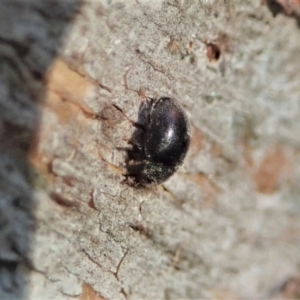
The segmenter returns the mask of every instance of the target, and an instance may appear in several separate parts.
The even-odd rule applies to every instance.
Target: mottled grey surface
[[[68,106],[59,110],[48,104],[44,107],[40,121],[38,149],[42,162],[49,164],[47,190],[36,185],[34,189],[36,228],[33,244],[32,262],[36,271],[29,271],[29,299],[71,299],[82,296],[82,283],[88,284],[105,299],[196,299],[273,298],[286,280],[299,274],[300,257],[299,252],[300,207],[298,182],[300,178],[299,149],[300,110],[299,106],[300,94],[299,82],[300,32],[295,21],[282,15],[276,17],[259,1],[85,1],[67,34],[60,54],[73,71],[83,74],[83,80],[92,80],[94,89],[82,98],[70,100],[61,96]],[[124,184],[122,174],[126,153],[118,148],[127,146],[126,142],[134,129],[127,117],[134,121],[138,119],[138,109],[144,94],[153,97],[164,95],[173,95],[186,110],[192,123],[192,145],[183,167],[162,186],[149,190],[135,189]],[[217,45],[221,52],[220,58],[215,60],[208,54],[212,44]],[[112,103],[123,109],[124,114],[114,108]],[[68,113],[73,115],[66,120],[61,116]]]

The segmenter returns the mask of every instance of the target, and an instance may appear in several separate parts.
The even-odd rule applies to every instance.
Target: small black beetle
[[[168,179],[176,171],[183,161],[186,155],[190,141],[190,125],[187,116],[177,101],[169,97],[162,97],[157,100],[151,99],[146,103],[146,107],[141,111],[145,114],[143,128],[140,132],[139,137],[130,141],[134,148],[128,151],[129,157],[129,162],[127,166],[128,173],[126,174],[127,178],[133,178],[135,184],[140,185],[159,184]]]

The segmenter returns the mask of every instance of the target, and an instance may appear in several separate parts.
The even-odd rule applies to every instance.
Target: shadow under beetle
[[[177,101],[169,97],[162,97],[158,99],[149,99],[142,104],[139,111],[139,118],[136,131],[134,132],[130,142],[132,149],[128,150],[127,173],[127,182],[137,186],[140,185],[144,186],[153,184],[156,185],[163,182],[173,175],[182,163],[187,153],[190,141],[190,125],[186,114]]]

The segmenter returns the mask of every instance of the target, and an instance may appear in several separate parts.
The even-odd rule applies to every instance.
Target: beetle
[[[129,162],[127,165],[127,172],[126,176],[133,179],[135,185],[157,185],[163,182],[173,175],[182,163],[188,150],[190,142],[190,124],[187,115],[177,101],[170,97],[161,97],[158,99],[150,99],[146,102],[146,106],[141,109],[141,113],[145,116],[143,124],[140,127],[140,133],[131,139],[132,149],[128,150],[129,158]]]

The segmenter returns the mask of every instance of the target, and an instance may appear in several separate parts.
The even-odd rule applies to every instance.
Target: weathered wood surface
[[[300,53],[300,32],[296,21],[287,15],[297,16],[295,12],[273,16],[273,8],[259,1],[144,1],[22,1],[1,1],[0,8],[0,108],[0,299],[220,299],[297,297],[300,260],[300,194],[298,183],[300,179],[300,105],[299,69]],[[125,146],[134,128],[129,120],[137,121],[139,106],[146,96],[156,97],[168,94],[176,97],[188,113],[192,126],[192,143],[185,164],[170,180],[155,189],[135,189],[122,183],[126,153],[117,149]],[[122,108],[123,114],[113,104]]]

